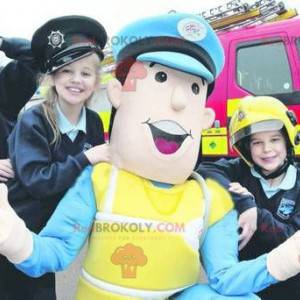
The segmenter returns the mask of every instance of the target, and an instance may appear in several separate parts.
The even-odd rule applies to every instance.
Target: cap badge
[[[184,18],[178,22],[177,27],[179,34],[185,39],[194,42],[202,40],[206,37],[207,33],[207,29],[204,24],[197,20],[192,18]]]
[[[238,120],[240,121],[244,119],[245,117],[245,113],[243,111],[239,111],[238,114]]]
[[[48,45],[52,46],[53,50],[55,48],[61,48],[61,47],[65,41],[64,38],[64,34],[63,34],[58,30],[56,31],[51,31],[50,35],[48,37],[48,41],[49,39]]]

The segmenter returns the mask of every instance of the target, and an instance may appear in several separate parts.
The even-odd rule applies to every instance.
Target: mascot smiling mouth
[[[184,141],[188,136],[192,137],[191,133],[189,133],[181,126],[177,122],[168,120],[163,120],[150,123],[150,119],[143,123],[148,125],[151,131],[154,143],[158,151],[163,154],[172,154],[176,152],[181,146]]]

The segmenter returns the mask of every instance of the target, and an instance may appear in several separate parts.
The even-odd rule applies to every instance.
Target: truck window
[[[240,47],[237,52],[237,72],[236,76],[238,85],[244,89],[255,95],[262,95],[286,93],[292,92],[292,78],[287,55],[284,44],[283,42],[272,42],[274,43],[262,44],[258,44]]]

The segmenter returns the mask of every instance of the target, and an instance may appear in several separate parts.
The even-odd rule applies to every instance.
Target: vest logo
[[[114,252],[111,257],[111,262],[116,265],[120,265],[121,267],[121,272],[122,278],[136,278],[137,276],[137,268],[138,266],[142,267],[146,265],[148,261],[147,257],[144,253],[143,249],[130,243],[129,243],[125,245],[117,248]]]
[[[282,198],[282,199],[277,210],[277,215],[283,219],[288,219],[293,211],[295,206],[295,202],[292,200],[284,198]]]

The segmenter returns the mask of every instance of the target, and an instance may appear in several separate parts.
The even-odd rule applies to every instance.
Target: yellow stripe
[[[227,128],[225,127],[221,127],[219,128],[210,128],[206,130],[203,130],[202,132],[202,136],[213,136],[218,135],[216,136],[223,135],[227,135]]]
[[[104,132],[106,132],[107,133],[109,128],[110,118],[111,113],[108,111],[102,111],[104,112],[99,112],[99,115],[103,123],[104,128]]]
[[[115,78],[113,74],[114,73],[103,73],[101,76],[100,83],[101,85],[105,85],[111,80]]]
[[[228,99],[227,102],[227,117],[232,117],[233,113],[236,111],[240,101],[241,101],[241,98],[234,98],[232,99]]]
[[[260,9],[257,8],[257,9],[250,10],[249,12],[242,13],[235,15],[230,16],[222,18],[222,19],[211,22],[210,24],[213,28],[214,29],[219,29],[227,26],[230,25],[241,22],[242,21],[248,20],[248,19],[257,17],[261,15]]]
[[[266,22],[273,22],[283,20],[289,19],[294,17],[298,15],[298,13],[296,9],[288,9],[286,12],[279,15],[278,16],[271,19]]]

